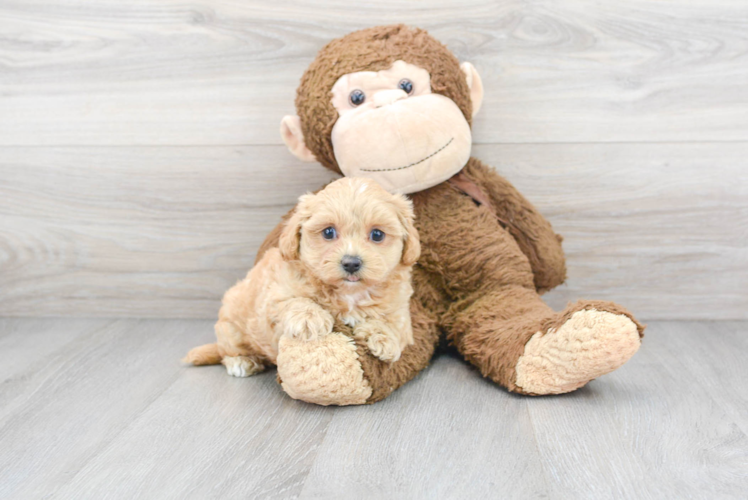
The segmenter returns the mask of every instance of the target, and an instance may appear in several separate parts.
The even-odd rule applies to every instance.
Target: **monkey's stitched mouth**
[[[434,156],[443,150],[453,142],[454,137],[449,139],[447,143],[429,155],[418,161],[405,166],[398,167],[394,168],[380,169],[361,169],[361,171],[370,172],[376,172],[395,171],[410,168],[419,164],[425,161]]]

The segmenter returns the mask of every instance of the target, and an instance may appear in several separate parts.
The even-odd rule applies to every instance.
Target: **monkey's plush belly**
[[[417,264],[428,272],[439,276],[438,281],[442,283],[445,294],[450,301],[460,300],[472,294],[489,291],[492,287],[515,284],[534,289],[532,269],[527,258],[522,252],[516,241],[486,206],[480,205],[474,200],[445,182],[428,190],[412,195],[416,217],[416,224],[422,244],[422,255]]]

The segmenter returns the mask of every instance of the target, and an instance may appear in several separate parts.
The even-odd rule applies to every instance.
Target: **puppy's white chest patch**
[[[346,294],[342,296],[345,301],[349,312],[355,309],[363,303],[371,301],[371,297],[369,291],[364,291],[352,294]]]
[[[342,314],[341,319],[347,326],[354,327],[360,322],[362,321],[361,314],[358,307],[363,303],[371,301],[371,297],[368,291],[364,291],[353,294],[342,295],[347,308],[347,314]]]

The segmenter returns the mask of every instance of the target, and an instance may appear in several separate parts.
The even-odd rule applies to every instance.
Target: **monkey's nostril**
[[[352,274],[360,270],[362,265],[362,261],[359,257],[355,256],[346,255],[341,259],[341,264],[343,268],[347,273]]]

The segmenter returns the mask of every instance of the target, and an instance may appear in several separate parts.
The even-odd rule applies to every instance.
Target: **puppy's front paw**
[[[400,358],[401,352],[400,344],[399,340],[390,335],[379,333],[375,333],[370,335],[367,341],[367,346],[372,354],[383,361],[392,363],[396,361]]]
[[[284,334],[292,338],[308,341],[312,341],[324,335],[331,333],[333,328],[334,320],[330,313],[320,308],[309,308],[292,313],[287,319],[284,329]]]

